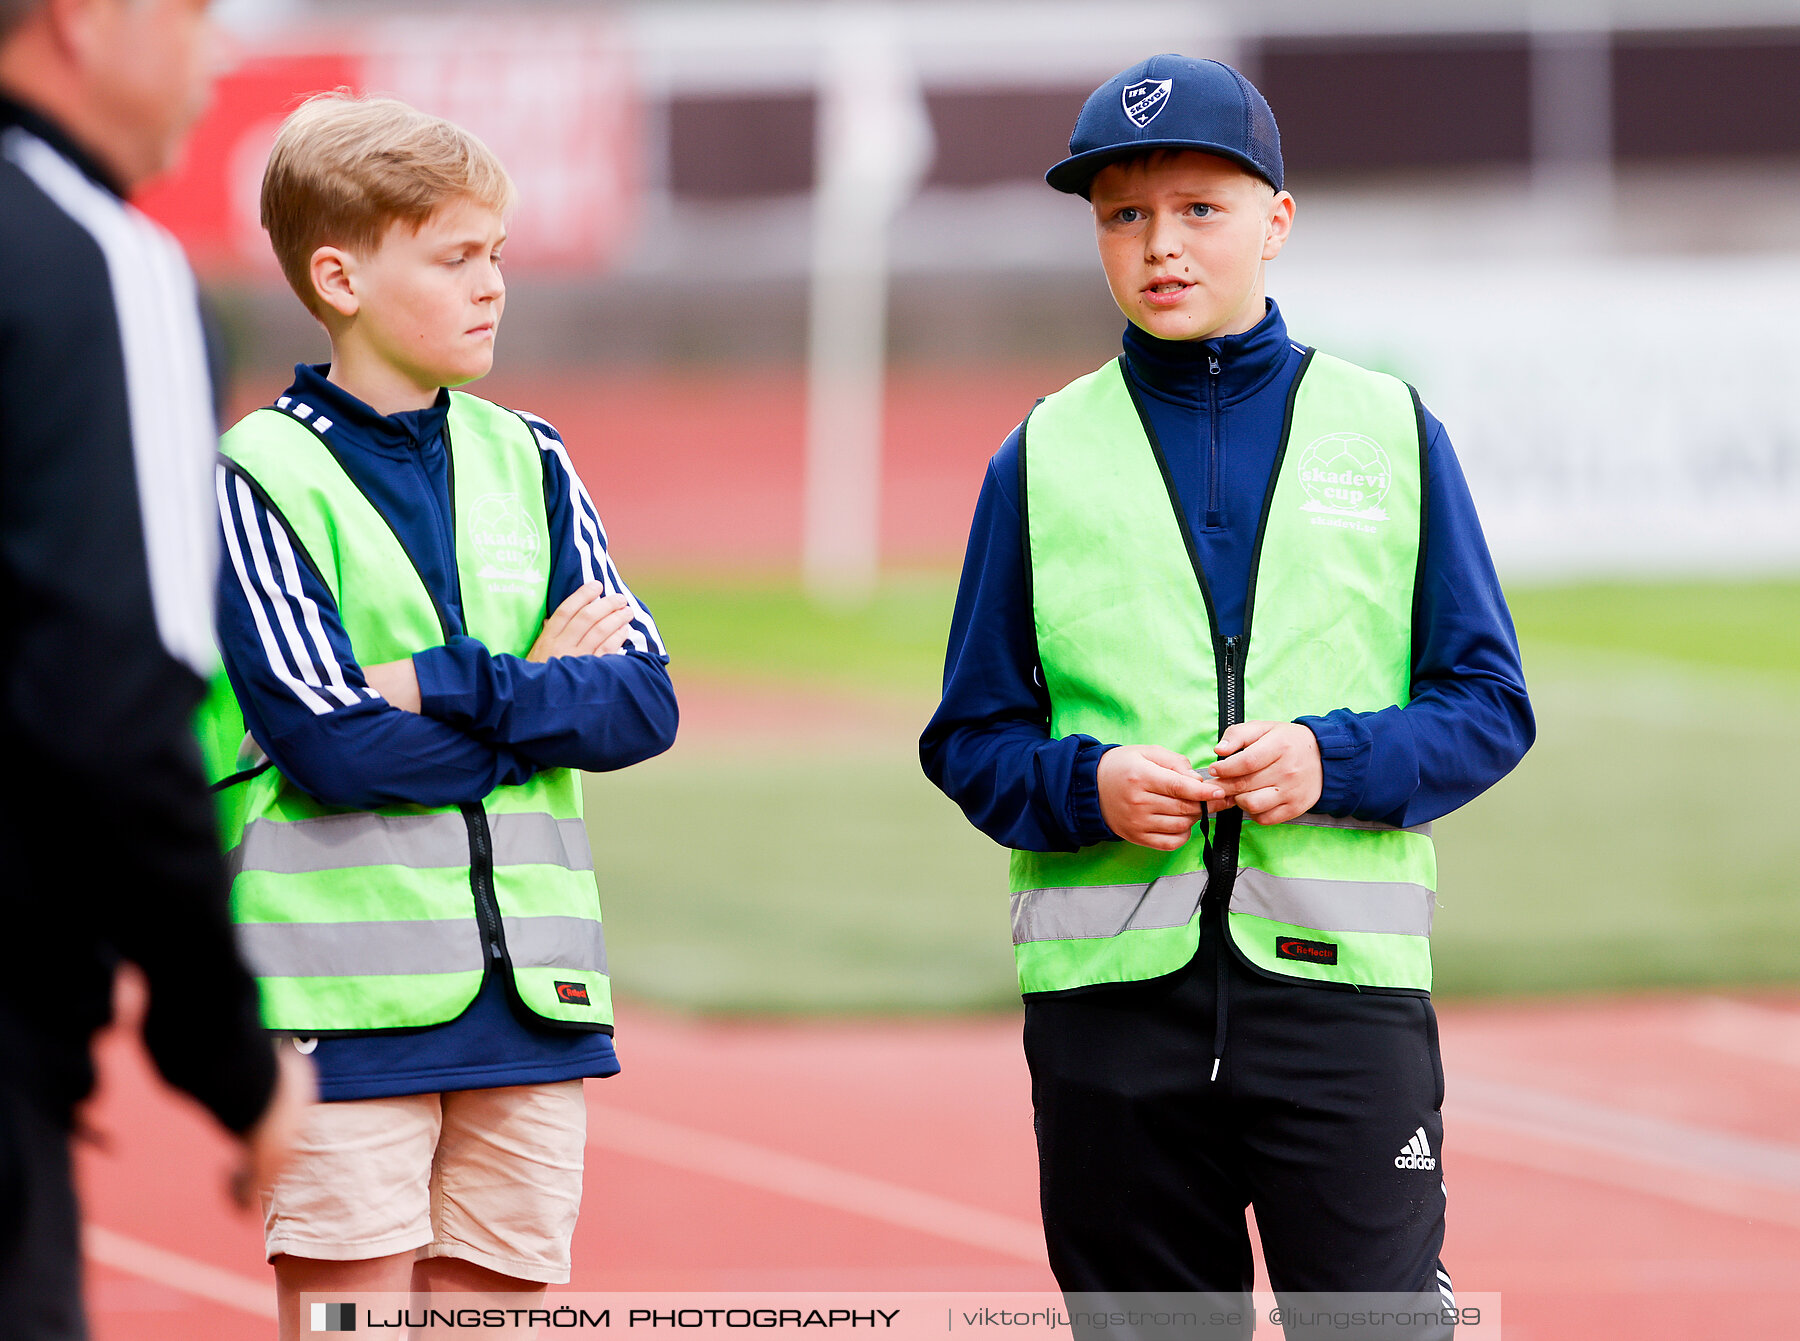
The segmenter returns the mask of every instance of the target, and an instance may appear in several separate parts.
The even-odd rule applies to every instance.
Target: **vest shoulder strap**
[[[223,436],[220,449],[253,494],[288,527],[302,560],[314,569],[329,590],[363,662],[390,660],[447,637],[452,625],[390,521],[363,493],[321,433],[283,410],[267,406],[248,415]],[[350,602],[345,579],[354,570],[357,592],[374,596],[387,613],[381,617],[358,618],[363,602]],[[369,583],[370,574],[380,574],[379,583]]]
[[[449,448],[452,461],[457,560],[465,625],[493,651],[526,654],[547,615],[553,560],[545,486],[544,454],[534,429],[521,415],[475,396],[452,392],[448,430]]]
[[[481,397],[460,391],[450,391],[450,416],[453,432],[459,428],[466,433],[472,429],[496,443],[505,443],[509,449],[519,450],[529,449],[529,459],[536,461],[539,451],[535,431],[522,414]]]

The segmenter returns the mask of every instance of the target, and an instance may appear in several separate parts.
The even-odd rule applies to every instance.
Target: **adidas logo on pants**
[[[1395,1168],[1402,1169],[1436,1170],[1437,1160],[1432,1156],[1424,1129],[1420,1127],[1394,1161]]]

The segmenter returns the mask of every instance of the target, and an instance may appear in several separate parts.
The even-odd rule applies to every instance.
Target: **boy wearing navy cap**
[[[1407,1295],[1428,1307],[1392,1336],[1447,1336],[1455,1302],[1439,1253],[1443,1237],[1442,1094],[1428,944],[1436,881],[1430,826],[1514,768],[1535,736],[1515,636],[1463,477],[1444,430],[1407,385],[1293,342],[1263,283],[1294,222],[1274,115],[1252,84],[1223,63],[1161,54],[1120,74],[1091,95],[1048,184],[1091,201],[1102,265],[1127,325],[1122,356],[1041,401],[992,459],[978,501],[949,643],[942,703],[920,741],[924,769],[982,831],[1010,848],[1013,927],[1040,1153],[1042,1207],[1051,1266],[1066,1292],[1193,1291],[1240,1300],[1253,1280],[1245,1207],[1252,1207],[1276,1291]],[[1248,1320],[1205,1335],[1249,1336]]]

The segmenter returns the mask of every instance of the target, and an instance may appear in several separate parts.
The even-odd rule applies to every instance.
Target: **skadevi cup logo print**
[[[537,578],[537,563],[542,543],[538,527],[521,504],[517,493],[497,493],[483,496],[475,503],[470,522],[470,534],[482,564],[478,577],[491,582],[528,582]]]
[[[1140,129],[1146,127],[1168,104],[1172,89],[1173,79],[1158,80],[1144,80],[1126,86],[1122,91],[1122,105],[1125,115]]]
[[[1387,521],[1387,514],[1382,505],[1392,483],[1391,465],[1383,448],[1372,439],[1354,432],[1339,432],[1322,436],[1307,444],[1299,456],[1299,478],[1308,499],[1301,510],[1369,521]]]

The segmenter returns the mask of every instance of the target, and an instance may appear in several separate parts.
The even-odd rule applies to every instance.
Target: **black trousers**
[[[34,1094],[22,1092],[0,1077],[0,1341],[84,1341],[87,1335],[82,1308],[78,1209],[72,1185],[67,1115]]]
[[[1226,947],[1211,908],[1199,952],[1184,970],[1150,982],[1026,999],[1025,1046],[1032,1076],[1043,1217],[1051,1267],[1072,1306],[1130,1294],[1247,1306],[1254,1273],[1245,1210],[1253,1207],[1271,1284],[1284,1305],[1295,1295],[1407,1297],[1447,1315],[1453,1296],[1440,1260],[1445,1204],[1441,1159],[1443,1079],[1434,1011],[1426,998],[1315,987],[1261,975]],[[1432,1339],[1451,1334],[1446,1315],[1366,1335]],[[1249,1326],[1227,1317],[1211,1330],[1182,1327],[1170,1335],[1250,1336]],[[1310,1334],[1297,1307],[1284,1322],[1290,1337]],[[1159,1335],[1154,1329],[1090,1329],[1091,1336]]]

